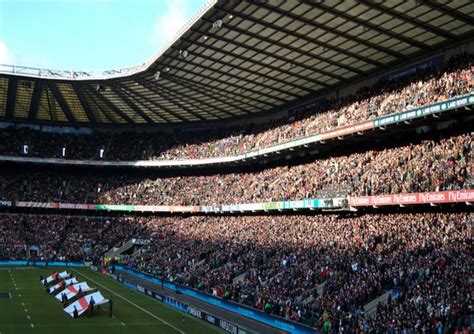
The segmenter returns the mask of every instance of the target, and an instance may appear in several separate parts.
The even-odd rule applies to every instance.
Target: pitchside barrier
[[[316,329],[275,316],[269,315],[261,311],[230,301],[225,300],[197,290],[170,282],[136,270],[119,265],[116,265],[115,269],[132,275],[144,279],[148,281],[189,296],[207,303],[268,325],[287,332],[298,334],[312,334],[317,333]],[[236,334],[247,333],[248,331],[241,329],[234,325],[223,320],[210,316],[203,311],[187,305],[171,298],[154,293],[138,285],[127,281],[114,274],[114,278],[133,289],[144,293],[150,295],[156,299],[161,301],[180,311],[188,313],[198,318],[205,317],[205,320],[220,327],[230,333]],[[202,314],[198,317],[196,314]]]
[[[128,281],[116,275],[112,274],[110,276],[114,279],[121,283],[125,286],[131,289],[138,291],[167,305],[178,311],[188,314],[207,322],[213,325],[225,330],[227,332],[234,334],[249,334],[249,331],[238,326],[232,323],[209,314],[197,308],[189,306],[187,304],[167,296],[162,295],[139,285]]]
[[[85,267],[84,263],[74,262],[49,261],[37,261],[15,260],[0,260],[0,266],[34,266],[49,267],[47,266],[56,267]]]
[[[55,203],[18,201],[14,202],[8,201],[10,207],[27,208],[40,208],[45,209],[107,211],[128,212],[155,212],[206,213],[265,212],[310,210],[321,209],[343,209],[348,210],[352,207],[395,205],[433,205],[447,203],[469,203],[474,202],[474,189],[466,189],[464,190],[459,190],[432,192],[411,193],[388,195],[364,196],[354,196],[331,198],[308,198],[300,200],[296,200],[272,202],[249,203],[230,205],[179,206],[147,205],[119,205]],[[7,206],[0,201],[0,206]]]

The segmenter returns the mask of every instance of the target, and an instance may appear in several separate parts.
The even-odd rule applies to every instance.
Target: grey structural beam
[[[141,109],[138,105],[119,90],[114,89],[114,87],[111,87],[112,91],[122,100],[135,112],[141,116],[146,122],[151,124],[156,123],[152,118],[151,118],[144,112]]]
[[[220,77],[213,77],[207,76],[201,73],[209,69],[195,62],[188,61],[188,64],[195,66],[189,66],[193,70],[187,69],[184,67],[177,67],[176,70],[206,79],[214,82],[232,87],[230,91],[228,88],[220,87],[215,87],[221,90],[230,94],[239,95],[239,94],[235,93],[240,89],[244,90],[248,92],[256,95],[260,95],[260,99],[254,98],[253,99],[258,102],[263,102],[266,104],[270,104],[273,106],[277,106],[276,104],[262,101],[261,98],[269,98],[273,100],[277,100],[285,103],[289,101],[282,98],[273,96],[254,89],[240,86],[228,82],[228,81],[221,79],[222,75],[230,76],[230,74],[224,71],[216,70],[212,70],[212,72],[220,74]],[[245,82],[254,86],[258,84],[250,80],[244,80],[239,76],[234,77]],[[164,55],[163,57],[173,60],[176,59],[168,55]],[[247,96],[241,94],[239,96],[245,98],[249,98]],[[198,69],[202,70],[199,72],[197,72]],[[182,79],[188,80],[188,78],[184,78]]]
[[[110,110],[114,112],[122,118],[128,123],[131,124],[135,124],[135,122],[126,114],[119,108],[116,106],[101,94],[99,92],[95,91],[95,92],[88,88],[87,91],[93,96],[94,96],[108,107]]]
[[[47,85],[50,91],[52,92],[62,111],[65,115],[69,122],[73,123],[76,122],[76,121],[68,105],[65,101],[62,95],[59,90],[54,83],[48,81]]]
[[[395,17],[412,24],[417,27],[421,28],[432,33],[436,35],[441,36],[448,40],[459,40],[459,37],[446,31],[433,26],[414,17],[411,17],[403,13],[393,11],[392,9],[382,4],[369,0],[360,0],[360,2],[371,8],[374,8],[384,13]]]
[[[358,37],[339,30],[336,28],[328,27],[324,25],[307,19],[302,16],[304,15],[296,15],[290,12],[285,11],[278,7],[270,6],[267,3],[263,2],[258,4],[258,6],[266,9],[272,12],[289,17],[294,20],[304,24],[308,26],[311,26],[315,29],[319,29],[323,31],[341,36],[350,41],[351,40],[356,42],[360,44],[375,50],[392,56],[396,58],[406,60],[410,58],[394,50],[392,50],[371,42]]]
[[[163,117],[160,113],[159,109],[161,109],[165,112],[163,113],[168,113],[172,116],[176,117],[182,121],[186,121],[187,120],[180,115],[169,109],[163,105],[158,103],[147,96],[138,91],[134,90],[131,90],[128,86],[122,85],[118,87],[123,90],[129,92],[129,95],[133,96],[134,98],[138,98],[142,100],[144,100],[148,103],[154,105],[158,110],[154,112],[159,116]],[[148,90],[149,90],[149,88],[145,86],[141,85]],[[137,78],[135,82],[139,82]],[[157,92],[153,92],[157,94],[159,93]]]
[[[96,101],[97,97],[96,97],[91,94],[85,89],[81,89],[82,94],[80,95],[83,95],[87,104],[91,107],[91,110],[95,110],[98,111],[94,113],[95,117],[98,118],[99,113],[102,113],[108,121],[108,123],[115,124],[116,122],[112,115],[109,115],[109,112],[101,107],[99,103],[99,102]],[[95,106],[95,109],[92,105],[92,102]],[[114,116],[118,117],[120,116],[116,115]]]
[[[136,79],[140,84],[146,83],[146,88],[151,91],[161,96],[161,98],[179,108],[183,110],[187,113],[202,121],[206,121],[205,117],[197,112],[186,107],[183,108],[182,104],[180,102],[180,98],[176,99],[176,96],[181,96],[180,92],[175,92],[171,89],[166,87],[165,78],[160,84],[154,83],[150,80],[146,79]],[[189,94],[185,94],[186,96]]]
[[[28,115],[28,119],[32,121],[36,120],[39,107],[39,104],[41,96],[43,89],[43,80],[39,80],[35,81],[33,92],[31,98],[29,110]]]
[[[424,0],[422,5],[428,6],[433,9],[441,12],[445,15],[450,16],[466,24],[471,26],[474,25],[474,20],[472,17],[457,10],[455,10],[438,1],[428,0]],[[471,1],[470,3],[471,7],[473,5]]]
[[[198,84],[191,85],[184,80],[176,76],[169,76],[165,78],[171,81],[176,82],[180,85],[184,85],[190,89],[193,89],[203,95],[210,99],[215,99],[221,103],[240,110],[243,114],[249,114],[250,112],[242,108],[237,104],[234,105],[219,97],[220,94],[216,92],[217,93],[206,91],[201,89]],[[196,98],[191,97],[197,103],[205,105],[209,108],[217,110],[232,117],[240,117],[240,116],[231,112],[224,110],[220,108],[218,109],[214,106],[208,103],[204,100],[199,100]],[[218,118],[220,116],[214,115]]]
[[[87,99],[83,94],[82,89],[81,87],[74,84],[71,84],[72,88],[81,104],[83,109],[86,114],[86,115],[91,123],[94,124],[98,122],[98,119],[94,113],[93,109],[92,109],[91,105]]]
[[[183,103],[181,99],[179,94],[174,92],[170,89],[165,87],[165,85],[160,85],[154,84],[150,82],[150,85],[153,86],[160,91],[162,96],[163,96],[169,101],[179,108],[183,110],[189,114],[192,115],[200,120],[205,121],[207,120],[204,115],[198,113],[191,109]],[[218,118],[218,115],[202,110],[206,113]]]
[[[290,92],[274,87],[271,85],[263,83],[257,83],[245,78],[249,75],[253,75],[264,78],[267,80],[271,80],[282,83],[277,79],[250,69],[239,66],[229,64],[221,61],[214,58],[210,58],[200,54],[195,54],[188,56],[186,63],[192,65],[195,67],[200,67],[204,69],[209,70],[209,68],[205,67],[199,62],[191,60],[194,58],[200,57],[205,60],[208,60],[221,65],[221,68],[225,66],[233,67],[240,71],[240,74],[235,76],[237,78],[242,81],[255,85],[262,86],[262,88],[268,88],[272,90],[277,91],[281,94],[286,94],[294,97],[295,98],[301,98],[302,96],[290,93]],[[274,99],[278,99],[283,102],[288,102],[281,98],[269,95],[260,91],[260,90],[252,90],[256,93],[263,96],[270,97]],[[219,74],[222,76],[232,76],[227,72],[216,68],[212,68],[212,73]],[[173,59],[177,59],[170,55],[166,55],[164,56]],[[224,81],[226,84],[230,85],[230,82]],[[244,71],[248,75],[242,74]],[[210,77],[213,81],[215,79]]]
[[[13,118],[16,100],[17,90],[17,82],[18,82],[16,77],[10,76],[8,79],[8,87],[6,105],[6,110],[5,115],[7,119],[9,119]]]
[[[255,25],[260,25],[264,27],[279,31],[288,35],[293,36],[299,39],[327,49],[332,50],[340,54],[343,54],[351,58],[359,60],[365,63],[373,65],[377,67],[381,67],[385,64],[372,60],[366,57],[362,56],[357,53],[352,52],[326,42],[324,42],[315,38],[312,38],[304,34],[298,33],[266,21],[259,20],[253,17],[234,10],[227,10],[221,7],[216,6],[216,8],[223,10],[229,14],[239,17],[245,20],[250,22]]]
[[[271,41],[272,44],[281,48],[287,50],[300,54],[300,55],[306,55],[325,63],[335,66],[360,75],[364,75],[364,72],[359,70],[358,69],[341,63],[322,56],[317,53],[310,50],[305,54],[302,51],[302,50],[287,44],[282,43],[278,41]],[[242,35],[247,36],[250,38],[254,38],[262,42],[265,42],[265,39],[261,36],[255,33],[240,28],[236,26],[229,26],[229,30],[237,32]],[[195,30],[196,33],[199,33],[204,35],[213,37],[218,40],[222,39],[227,42],[232,41],[224,37],[211,32],[203,32]],[[257,48],[248,46],[241,44],[236,44],[249,49],[259,52],[265,52],[265,50],[261,50]],[[281,59],[293,65],[302,66],[301,63],[292,61],[286,58],[281,58]],[[312,71],[319,72],[323,74],[328,75],[329,72],[319,69],[313,67]]]
[[[380,25],[372,23],[373,22],[363,20],[358,17],[352,16],[342,11],[336,10],[333,6],[325,5],[324,2],[311,2],[311,5],[314,7],[353,22],[372,30],[376,31],[393,39],[401,41],[409,45],[414,46],[421,50],[430,51],[431,47],[428,45],[405,36],[401,34],[398,34],[388,29],[384,28]]]

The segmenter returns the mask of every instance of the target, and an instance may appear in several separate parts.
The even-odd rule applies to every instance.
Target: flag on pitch
[[[93,297],[94,301],[94,305],[101,305],[109,302],[109,300],[105,299],[101,294],[100,292],[96,292],[91,294],[90,294],[79,299],[64,309],[64,311],[70,315],[72,317],[74,317],[74,308],[76,308],[79,316],[85,312],[89,307],[90,302]]]
[[[55,272],[46,278],[42,281],[43,285],[46,285],[56,281],[59,279],[63,279],[67,278],[70,274],[66,271],[64,271],[60,273]]]
[[[53,286],[48,289],[48,293],[50,294],[60,289],[62,290],[64,288],[73,284],[74,284],[78,283],[77,279],[74,277],[63,281],[59,281],[56,285]]]
[[[56,294],[55,298],[61,301],[62,301],[62,294],[66,294],[66,299],[69,300],[79,294],[79,291],[86,292],[93,290],[94,289],[90,288],[86,282],[81,282],[83,283],[78,283],[71,286],[66,287],[65,289]]]

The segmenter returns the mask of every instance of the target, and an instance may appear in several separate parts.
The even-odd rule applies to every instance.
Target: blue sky
[[[9,64],[54,69],[71,70],[97,70],[121,68],[138,64],[147,60],[165,44],[193,15],[207,0],[0,0],[0,64]]]

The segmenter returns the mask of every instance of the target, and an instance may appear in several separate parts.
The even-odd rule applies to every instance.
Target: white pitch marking
[[[182,334],[186,334],[185,332],[177,328],[173,325],[157,316],[149,311],[143,308],[124,297],[103,285],[99,283],[83,273],[80,273],[75,270],[74,271],[79,274],[83,276],[91,281],[95,284],[114,294],[116,296],[127,302],[133,306],[137,308],[156,319],[162,322]]]

